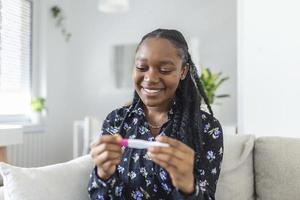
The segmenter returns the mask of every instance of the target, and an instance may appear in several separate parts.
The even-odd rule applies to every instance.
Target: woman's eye
[[[160,72],[164,74],[172,73],[170,72],[173,70],[168,69],[161,69]]]
[[[136,70],[137,69],[140,71],[146,71],[147,69],[147,67],[145,66],[136,66]]]

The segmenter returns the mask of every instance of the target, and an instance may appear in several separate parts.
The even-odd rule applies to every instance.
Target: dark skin
[[[158,38],[151,38],[143,41],[136,54],[135,63],[135,67],[133,71],[133,79],[136,91],[144,104],[145,111],[148,122],[154,125],[160,126],[167,121],[168,113],[170,105],[171,99],[175,96],[175,92],[181,79],[184,79],[188,71],[188,67],[182,65],[182,59],[176,47],[171,42],[166,39]],[[194,176],[193,172],[194,162],[194,150],[189,147],[180,141],[171,138],[166,136],[157,136],[159,133],[159,129],[151,128],[151,133],[156,136],[156,140],[170,145],[170,147],[149,147],[148,153],[153,161],[168,171],[172,181],[173,186],[188,194],[194,192]],[[120,161],[122,157],[121,148],[119,144],[122,138],[120,135],[103,135],[91,147],[91,155],[97,167],[97,172],[99,177],[104,180],[108,179],[116,170],[116,166]]]

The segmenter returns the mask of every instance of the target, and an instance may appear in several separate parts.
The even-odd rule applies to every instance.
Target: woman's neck
[[[150,118],[150,121],[152,121],[156,122],[162,120],[163,121],[167,120],[168,116],[168,111],[166,110],[152,110],[150,109],[146,111],[146,115],[149,120]],[[156,124],[158,123],[154,123]]]
[[[147,107],[146,105],[145,110],[146,117],[151,128],[152,127],[161,127],[166,121],[167,123],[168,118],[168,114],[169,106],[163,107]]]
[[[149,107],[145,106],[145,110],[146,114],[151,114],[152,116],[152,114],[157,115],[164,114],[162,113],[167,113],[169,108],[167,107],[162,108],[160,107]]]
[[[168,111],[169,111],[170,103],[166,103],[166,104],[158,106],[148,106],[144,105],[145,109],[145,112],[147,117],[151,117],[152,119],[152,117],[156,118],[161,116],[163,115],[167,115]]]

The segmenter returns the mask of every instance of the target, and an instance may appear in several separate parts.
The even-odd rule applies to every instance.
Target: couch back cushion
[[[224,152],[223,159],[220,176],[217,186],[216,199],[221,200],[254,200],[254,185],[253,162],[253,152],[255,137],[252,135],[224,135]]]
[[[255,145],[255,153],[254,157],[255,165],[255,178],[257,198],[259,200],[283,200],[300,199],[300,139],[291,138],[269,137],[261,137],[256,140]]]
[[[90,174],[94,166],[91,158],[89,155],[64,163],[36,168],[24,168],[12,166],[4,163],[0,163],[0,172],[3,176],[4,184],[4,191],[5,199],[12,200],[61,200],[88,200],[87,186]]]

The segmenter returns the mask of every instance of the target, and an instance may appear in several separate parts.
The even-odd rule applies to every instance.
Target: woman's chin
[[[146,99],[148,100],[142,99],[143,102],[145,106],[150,107],[159,107],[161,103],[159,101],[155,100],[150,100]]]

